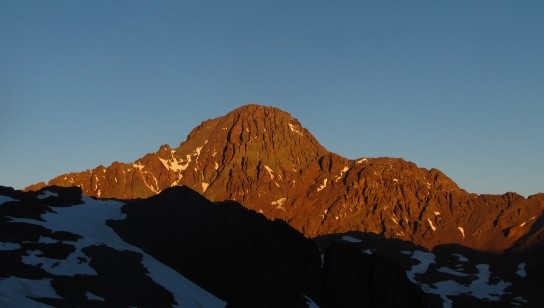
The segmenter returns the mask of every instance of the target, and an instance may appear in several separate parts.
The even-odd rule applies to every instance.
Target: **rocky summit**
[[[84,171],[61,175],[47,182],[28,186],[26,190],[37,190],[47,185],[78,186],[88,196],[125,199],[147,198],[173,186],[186,185],[213,201],[234,200],[270,219],[281,219],[308,237],[353,231],[379,234],[387,238],[405,240],[430,249],[441,244],[457,244],[482,251],[495,253],[508,251],[523,252],[542,248],[544,193],[525,198],[515,193],[500,195],[480,195],[466,192],[439,170],[422,168],[400,158],[369,158],[349,159],[326,150],[299,121],[278,108],[247,104],[223,116],[205,121],[191,131],[186,140],[174,148],[164,144],[157,152],[148,154],[132,163],[113,162],[109,167],[100,166]]]

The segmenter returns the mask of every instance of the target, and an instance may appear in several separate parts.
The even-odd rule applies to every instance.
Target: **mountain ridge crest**
[[[529,233],[536,217],[542,216],[544,197],[537,195],[526,198],[516,194],[492,195],[469,194],[438,169],[425,169],[403,159],[390,157],[349,159],[329,151],[292,115],[278,108],[250,104],[238,108],[220,117],[206,120],[191,130],[186,139],[174,148],[163,144],[157,152],[147,154],[131,163],[114,162],[108,167],[100,166],[85,171],[61,175],[49,181],[47,185],[79,186],[87,196],[125,199],[144,198],[157,194],[168,187],[186,185],[213,201],[235,200],[271,219],[282,219],[309,237],[333,233],[353,231],[371,232],[414,242],[429,248],[445,243],[458,243],[481,250],[499,252],[510,248]],[[40,189],[45,183],[28,186],[27,190]]]

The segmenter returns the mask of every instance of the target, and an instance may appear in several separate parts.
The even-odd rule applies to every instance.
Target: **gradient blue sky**
[[[84,170],[116,161],[130,162],[166,143],[176,147],[203,120],[223,115],[234,108],[249,103],[276,106],[293,114],[329,150],[350,158],[387,156],[405,158],[424,168],[439,168],[467,191],[479,193],[500,193],[514,191],[527,196],[544,190],[544,1],[107,1],[20,1],[2,0],[0,6],[0,184],[18,188],[68,172]]]

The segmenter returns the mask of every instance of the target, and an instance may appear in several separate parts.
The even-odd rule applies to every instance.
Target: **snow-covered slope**
[[[0,195],[0,210],[3,214],[2,231],[0,238],[0,258],[3,262],[0,274],[0,306],[31,306],[98,303],[129,305],[139,305],[141,299],[153,305],[155,290],[146,295],[151,289],[161,289],[160,294],[167,294],[162,298],[171,298],[171,305],[185,307],[222,307],[226,304],[190,281],[177,272],[161,263],[137,247],[124,242],[105,222],[111,219],[122,219],[121,207],[123,202],[108,200],[98,200],[84,196],[81,203],[69,206],[54,207],[54,199],[59,196],[53,192],[46,191],[35,197],[45,199],[50,198],[51,204],[39,217],[27,218],[22,213],[14,210],[18,205],[15,198]],[[101,280],[98,276],[109,276],[104,271],[105,265],[99,263],[96,249],[103,251],[117,251],[140,261],[134,271],[146,274],[141,276],[117,277],[118,283],[125,283],[121,292],[102,289],[95,284]],[[15,241],[14,235],[7,234],[13,226],[20,230],[28,230],[28,237],[23,241]],[[111,262],[117,262],[121,265],[125,263],[123,259]],[[69,284],[75,285],[74,290],[70,290]],[[12,264],[18,259],[21,264]],[[127,291],[139,294],[137,295],[126,293]],[[131,280],[136,283],[129,286]],[[145,285],[154,286],[146,289]],[[156,301],[158,305],[165,302]]]
[[[539,307],[544,297],[541,289],[544,284],[544,279],[540,273],[543,260],[539,255],[493,254],[481,252],[457,245],[441,245],[430,251],[409,242],[386,240],[376,235],[354,232],[336,235],[329,238],[337,238],[364,253],[370,255],[378,254],[386,257],[406,271],[406,276],[432,298],[434,306],[447,308],[464,306],[469,307],[483,306],[500,307]]]

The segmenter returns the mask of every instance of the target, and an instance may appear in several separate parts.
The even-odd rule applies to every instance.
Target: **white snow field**
[[[448,267],[439,267],[437,271],[450,274],[456,276],[464,277],[473,275],[478,278],[472,281],[469,285],[465,285],[453,280],[448,280],[440,281],[429,284],[420,283],[417,278],[417,274],[425,274],[428,270],[430,265],[435,263],[435,255],[430,252],[426,252],[415,250],[414,252],[402,251],[403,254],[411,255],[412,258],[419,261],[419,264],[414,265],[407,273],[408,278],[414,283],[421,287],[424,292],[438,295],[443,299],[443,308],[448,308],[453,306],[453,301],[447,296],[462,295],[470,295],[479,299],[490,301],[499,301],[501,296],[505,294],[505,289],[512,284],[501,280],[492,283],[490,277],[491,273],[488,264],[476,264],[477,273],[473,274],[467,274]],[[460,262],[468,262],[467,258],[461,255],[457,254]]]
[[[11,218],[13,222],[24,222],[43,226],[53,231],[65,231],[77,234],[83,237],[74,243],[75,251],[62,261],[45,258],[35,251],[29,250],[23,258],[24,263],[32,265],[38,265],[47,272],[57,275],[70,276],[77,274],[96,275],[94,269],[77,258],[84,256],[82,249],[92,245],[103,244],[115,249],[131,251],[142,255],[142,265],[148,272],[149,277],[156,283],[172,293],[178,306],[185,307],[225,307],[226,303],[201,288],[180,274],[152,257],[139,248],[124,242],[105,222],[110,219],[123,219],[125,215],[120,212],[123,203],[116,201],[100,200],[84,197],[83,204],[66,207],[53,207],[54,213],[47,213],[42,215],[43,221],[28,219]],[[44,305],[34,301],[28,297],[45,297],[58,298],[48,279],[35,280],[11,277],[9,278],[0,278],[0,306],[39,307]],[[8,243],[0,243],[0,249],[5,250],[20,249],[19,245]],[[53,239],[41,237],[39,243],[45,243],[57,242]],[[88,292],[87,297],[98,300],[104,299]],[[2,195],[0,202],[10,200]]]

